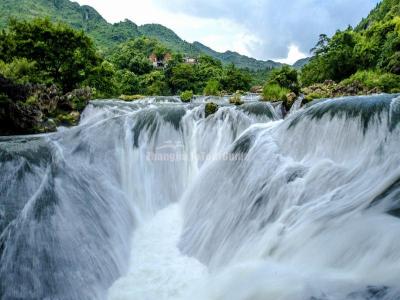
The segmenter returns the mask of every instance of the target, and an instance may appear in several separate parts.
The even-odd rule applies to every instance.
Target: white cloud
[[[291,65],[295,63],[297,61],[303,58],[305,58],[308,56],[299,50],[298,46],[294,45],[290,45],[288,48],[288,54],[287,58],[281,59],[277,59],[276,61],[287,64]]]
[[[367,15],[369,11],[379,0],[249,0],[133,0],[77,0],[81,4],[87,4],[93,6],[110,22],[115,22],[128,18],[138,24],[153,23],[158,23],[170,28],[187,41],[199,41],[212,48],[219,51],[231,50],[260,59],[274,59],[292,63],[295,58],[302,58],[314,45],[320,33],[333,34],[336,29],[357,24],[362,17]]]

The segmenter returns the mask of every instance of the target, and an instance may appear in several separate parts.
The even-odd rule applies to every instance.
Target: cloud
[[[291,48],[293,53],[293,45],[297,47],[299,53],[309,53],[309,49],[313,47],[320,33],[333,34],[337,28],[344,28],[350,25],[355,25],[371,10],[378,0],[262,0],[249,0],[245,1],[233,0],[154,0],[160,6],[167,10],[182,12],[186,14],[207,19],[226,19],[241,25],[243,32],[253,35],[253,42],[247,44],[247,52],[257,57],[266,59],[271,58],[286,58]]]
[[[170,28],[183,38],[191,42],[197,40],[216,50],[221,51],[231,50],[260,59],[268,59],[283,60],[289,62],[305,56],[315,44],[320,33],[333,34],[336,29],[342,29],[350,25],[356,25],[374,6],[380,0],[239,0],[130,0],[113,0],[111,5],[108,0],[77,0],[81,4],[87,4],[96,8],[107,20],[114,22],[128,18],[139,24],[150,23],[159,23]]]

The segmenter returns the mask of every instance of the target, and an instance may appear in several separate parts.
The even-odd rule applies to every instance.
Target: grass
[[[266,84],[263,90],[263,99],[267,101],[273,101],[271,102],[280,101],[285,101],[286,99],[287,93],[288,95],[291,91],[289,89],[279,86],[281,85],[275,84]]]

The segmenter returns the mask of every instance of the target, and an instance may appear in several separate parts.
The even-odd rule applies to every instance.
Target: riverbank
[[[40,133],[56,131],[58,126],[72,126],[78,124],[80,117],[80,113],[86,106],[89,101],[92,97],[92,89],[88,88],[77,89],[65,94],[54,85],[48,86],[40,84],[19,84],[0,76],[0,85],[2,93],[0,95],[0,135],[11,135]]]

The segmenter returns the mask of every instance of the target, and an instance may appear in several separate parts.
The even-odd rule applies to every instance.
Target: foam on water
[[[152,300],[156,299],[163,300],[171,300],[180,299],[188,288],[194,285],[207,274],[206,267],[193,258],[183,256],[177,246],[180,236],[182,228],[182,218],[179,204],[173,204],[160,211],[152,218],[144,223],[136,230],[132,242],[129,272],[113,284],[109,291],[108,300],[126,300],[131,299]]]
[[[279,110],[266,103],[248,101],[241,107],[229,106],[226,99],[217,99],[221,106],[217,113],[205,118],[204,101],[215,100],[200,98],[190,104],[183,104],[175,97],[154,97],[131,103],[116,101],[97,101],[88,106],[78,127],[49,135],[0,139],[0,299],[41,299],[64,300],[120,299],[161,300],[179,299],[222,300],[394,300],[400,299],[400,174],[400,98],[391,94],[320,101],[301,109],[299,100],[286,120],[277,120]]]

